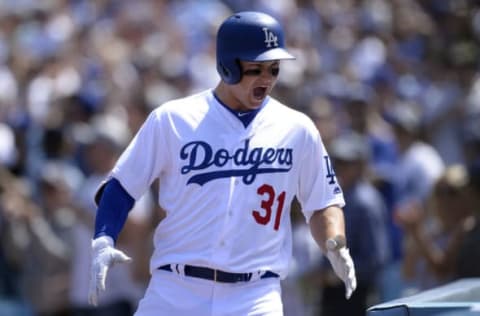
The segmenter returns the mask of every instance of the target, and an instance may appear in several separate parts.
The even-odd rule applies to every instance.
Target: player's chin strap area
[[[174,264],[168,264],[160,267],[157,269],[173,272],[182,275],[199,278],[210,280],[217,282],[226,283],[247,282],[267,278],[277,278],[280,276],[273,272],[269,271],[265,271],[250,273],[234,273],[217,270],[205,267],[200,267],[188,265]]]

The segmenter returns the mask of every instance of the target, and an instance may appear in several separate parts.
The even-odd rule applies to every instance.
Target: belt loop
[[[249,281],[255,281],[260,279],[263,272],[261,271],[256,271],[258,272],[251,273],[251,275]]]
[[[184,276],[185,276],[185,265],[183,264],[176,264],[176,269],[178,274]]]
[[[217,270],[215,269],[213,269],[214,275],[214,282],[217,282]]]

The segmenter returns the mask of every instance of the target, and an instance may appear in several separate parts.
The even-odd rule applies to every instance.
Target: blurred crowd
[[[421,291],[459,278],[480,276],[480,71],[480,4],[466,0],[152,0],[0,0],[0,314],[34,316],[101,315],[131,315],[146,286],[152,231],[162,217],[153,189],[136,203],[117,245],[135,259],[131,264],[112,268],[99,308],[93,310],[87,303],[91,237],[93,229],[95,191],[150,111],[165,101],[216,86],[219,79],[215,66],[215,33],[220,22],[234,11],[259,10],[275,16],[284,25],[288,48],[298,59],[283,62],[274,96],[286,104],[309,115],[317,125],[347,199],[345,211],[349,247],[357,268],[358,288],[350,301],[344,301],[342,286],[309,237],[308,229],[295,204],[293,208],[294,253],[290,276],[284,282],[285,315],[364,315],[368,306]]]

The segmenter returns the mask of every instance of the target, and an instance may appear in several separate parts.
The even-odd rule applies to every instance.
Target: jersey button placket
[[[228,234],[227,227],[230,227],[229,223],[233,215],[232,207],[231,205],[233,181],[235,179],[228,179],[229,185],[227,191],[225,195],[227,197],[227,201],[224,216],[224,223],[221,231],[219,235],[217,247],[223,249],[228,245],[226,238],[227,238]],[[230,139],[226,137],[231,135],[225,135],[225,139],[224,142],[223,147],[227,149],[231,153],[235,151],[236,146],[232,146]],[[225,169],[232,170],[236,167],[235,166],[232,158],[224,167]],[[222,257],[222,252],[216,254],[218,259],[221,255]],[[226,249],[223,251],[226,251],[225,256],[228,251]]]
[[[234,219],[234,214],[235,210],[234,209],[235,203],[232,202],[236,200],[235,199],[236,192],[241,181],[238,177],[232,177],[230,184],[229,201],[229,205],[227,211],[226,228],[232,226],[232,222]],[[231,146],[231,153],[233,153],[239,148],[243,147],[242,137],[239,137],[235,143],[236,145]],[[233,158],[229,163],[229,169],[232,170],[238,169],[240,166],[236,165]],[[228,237],[228,232],[227,235]]]

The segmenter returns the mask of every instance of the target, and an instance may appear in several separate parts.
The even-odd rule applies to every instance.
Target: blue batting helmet
[[[220,26],[217,35],[217,70],[223,81],[229,84],[234,84],[240,82],[242,75],[242,70],[238,61],[266,61],[286,59],[295,59],[285,48],[284,34],[281,26],[278,21],[269,15],[258,12],[248,11],[237,13],[227,18]]]

